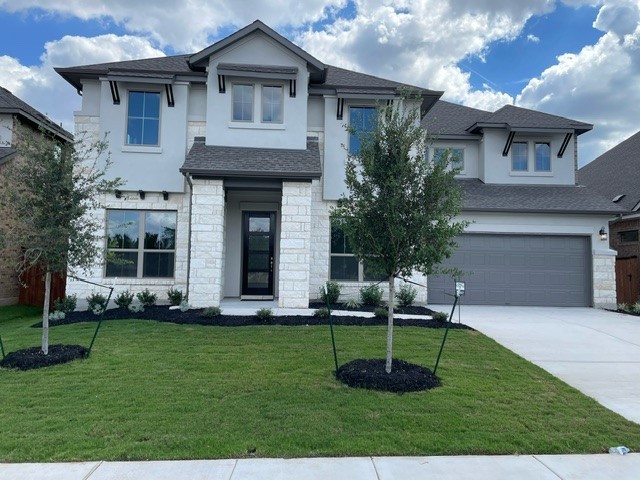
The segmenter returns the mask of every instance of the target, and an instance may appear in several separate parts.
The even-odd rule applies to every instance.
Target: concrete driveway
[[[590,308],[516,307],[463,306],[461,308],[461,321],[475,328],[521,356],[544,369],[599,402],[606,407],[635,422],[640,424],[640,317],[626,315]],[[450,312],[451,306],[429,306],[435,310]],[[459,319],[457,310],[453,321]]]

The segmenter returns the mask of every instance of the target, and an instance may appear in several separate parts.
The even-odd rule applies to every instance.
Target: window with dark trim
[[[639,240],[639,231],[637,230],[630,230],[628,231],[622,231],[618,233],[618,237],[620,242],[623,243],[629,243],[638,242]]]
[[[345,235],[341,228],[337,226],[331,226],[330,269],[330,280],[359,282],[370,281],[379,281],[387,278],[382,276],[371,270],[367,265],[360,262],[356,259]]]
[[[130,145],[156,146],[159,145],[159,127],[160,105],[160,92],[128,91],[128,98],[127,130],[126,143]]]
[[[169,278],[174,277],[176,225],[177,213],[172,211],[107,210],[107,248],[120,262],[107,262],[105,273],[105,277],[162,278]]]
[[[349,152],[351,155],[355,155],[359,154],[361,145],[361,137],[375,131],[377,120],[377,107],[349,107],[349,124],[354,130],[349,137]]]

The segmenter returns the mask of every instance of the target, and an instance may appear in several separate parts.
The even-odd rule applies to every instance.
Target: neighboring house
[[[354,152],[358,147],[357,138],[348,135],[344,124],[355,124],[357,130],[367,132],[377,102],[398,101],[406,85],[324,64],[258,21],[195,54],[56,69],[83,97],[81,110],[76,113],[76,129],[101,136],[107,132],[114,164],[109,174],[126,179],[123,189],[105,198],[106,211],[97,213],[104,218],[106,246],[129,263],[101,265],[92,270],[92,281],[110,284],[115,280],[117,290],[150,288],[164,297],[169,286],[186,291],[193,306],[217,305],[224,297],[277,298],[281,307],[305,307],[328,278],[339,281],[346,296],[356,295],[359,287],[372,280],[354,258],[341,232],[330,229],[329,211],[344,192],[345,147]],[[614,254],[597,234],[618,207],[573,184],[577,137],[592,125],[514,107],[491,113],[437,101],[443,92],[411,87],[420,97],[425,126],[439,135],[430,156],[440,156],[443,148],[451,148],[463,166],[460,177],[467,194],[464,217],[475,221],[461,239],[464,270],[474,270],[467,283],[465,302],[536,305],[607,305],[615,302]],[[449,302],[449,282],[433,277],[420,293],[420,301]],[[92,288],[70,280],[67,290],[85,297]],[[415,274],[414,281],[424,284],[427,279]]]
[[[44,115],[20,99],[4,88],[0,86],[0,170],[7,167],[11,162],[20,162],[19,143],[19,137],[15,132],[19,125],[33,133],[39,135],[42,129],[53,135],[61,141],[68,142],[74,141],[72,135],[61,127],[50,120]],[[17,264],[21,252],[12,252],[2,251],[3,259],[0,263],[0,305],[6,305],[17,304],[19,300],[21,283],[11,260],[14,256]],[[0,218],[1,226],[6,227],[16,220],[12,215],[11,209],[0,211]],[[29,298],[25,303],[37,303],[42,305],[38,298],[31,298],[40,289],[35,287],[22,294]],[[64,288],[63,284],[56,288],[56,293]],[[38,278],[34,278],[32,282],[37,283]],[[21,278],[22,282],[29,281],[25,278]],[[0,192],[3,187],[0,181]]]
[[[624,212],[609,223],[609,241],[612,249],[617,250],[616,275],[618,291],[618,303],[636,304],[640,299],[640,240],[639,236],[640,226],[640,132],[638,132],[580,169],[577,176],[578,182],[588,186],[614,202],[622,208]]]

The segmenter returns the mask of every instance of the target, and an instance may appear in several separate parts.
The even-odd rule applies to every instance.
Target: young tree
[[[85,270],[95,263],[102,253],[97,232],[103,227],[90,213],[100,207],[100,194],[116,189],[121,183],[120,179],[107,180],[105,174],[110,162],[106,154],[107,144],[104,140],[89,142],[83,139],[70,143],[61,142],[44,129],[37,132],[24,126],[18,126],[13,133],[18,157],[0,173],[0,181],[3,187],[0,193],[0,206],[14,215],[15,221],[0,232],[0,248],[7,252],[23,251],[17,259],[12,255],[2,255],[4,261],[12,261],[19,276],[33,266],[39,266],[45,273],[45,296],[43,308],[42,352],[48,355],[48,323],[51,281],[52,274]]]
[[[436,162],[428,162],[425,156],[428,145],[428,134],[420,124],[420,115],[416,99],[406,97],[401,101],[389,106],[377,108],[377,122],[372,131],[363,133],[352,126],[347,127],[351,135],[360,139],[359,153],[348,156],[346,168],[346,184],[349,194],[339,200],[337,207],[331,212],[333,224],[342,228],[356,258],[365,264],[368,270],[377,272],[387,280],[389,284],[386,371],[391,374],[392,360],[395,277],[410,276],[413,271],[419,271],[427,275],[433,273],[440,262],[450,256],[456,245],[454,238],[463,231],[468,223],[454,220],[461,209],[461,192],[455,181],[456,170],[452,166],[448,155]]]

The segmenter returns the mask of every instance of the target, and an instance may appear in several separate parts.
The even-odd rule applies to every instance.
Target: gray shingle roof
[[[623,209],[607,198],[601,196],[591,188],[581,186],[565,185],[513,185],[485,184],[478,179],[458,180],[464,192],[464,211],[490,211],[519,212],[600,214],[611,215],[623,212]]]
[[[14,95],[7,89],[0,87],[0,113],[6,113],[15,114],[21,116],[23,120],[29,121],[50,131],[62,139],[69,141],[73,141],[73,135],[60,126],[55,123],[43,114],[19,98]]]
[[[12,154],[16,152],[16,150],[10,147],[0,147],[0,165],[4,163]]]
[[[478,121],[470,130],[472,132],[484,127],[501,127],[507,125],[513,129],[546,129],[575,130],[577,134],[585,133],[593,128],[593,125],[559,116],[536,111],[510,105],[506,105],[491,115]]]
[[[239,64],[237,63],[218,63],[217,68],[220,70],[225,70],[241,72],[255,72],[266,73],[289,74],[297,74],[299,68],[290,66],[270,65]]]
[[[320,153],[317,138],[307,138],[307,148],[303,150],[293,149],[258,148],[205,145],[203,137],[196,137],[196,141],[187,155],[186,160],[180,170],[183,173],[220,177],[250,177],[312,179],[320,178],[321,172]]]
[[[577,181],[581,184],[588,186],[607,198],[612,199],[618,195],[625,195],[617,204],[630,212],[640,200],[640,131],[627,139],[598,157],[590,163],[579,169],[577,173]]]
[[[493,114],[490,112],[439,100],[429,112],[425,116],[422,121],[422,126],[426,128],[428,133],[436,138],[440,136],[466,136],[471,138],[476,137],[467,130],[470,126]]]

